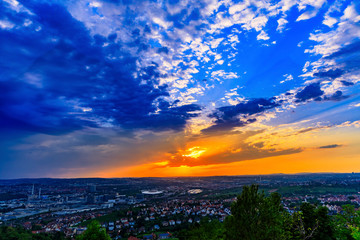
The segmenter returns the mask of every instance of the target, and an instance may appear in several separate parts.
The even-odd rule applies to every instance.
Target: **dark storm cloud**
[[[323,78],[328,78],[335,79],[339,77],[345,73],[343,70],[339,69],[333,69],[326,71],[322,71],[315,73],[314,72],[314,76],[315,76]]]
[[[32,23],[29,27],[21,27],[8,30],[0,30],[0,49],[2,53],[0,59],[1,67],[0,106],[1,128],[23,130],[55,134],[72,131],[88,126],[96,127],[103,121],[129,129],[138,128],[152,128],[160,130],[168,129],[181,130],[185,125],[187,119],[196,115],[193,111],[200,110],[199,106],[193,104],[180,107],[171,106],[162,109],[157,114],[153,114],[156,110],[154,103],[156,99],[169,95],[166,85],[159,86],[159,78],[158,65],[154,63],[139,70],[136,65],[138,59],[123,49],[122,43],[116,41],[116,34],[110,34],[107,38],[97,35],[92,37],[83,24],[72,17],[64,7],[54,4],[46,4],[29,1],[24,1],[24,5],[34,14],[16,13],[1,5],[0,14],[16,24],[23,25],[23,19],[30,19]],[[135,41],[140,38],[135,31]],[[134,73],[139,73],[138,77],[134,77]],[[162,51],[166,52],[165,47]]]
[[[341,81],[341,83],[345,86],[352,86],[355,84],[353,82],[343,81],[345,80]]]
[[[338,51],[334,53],[327,57],[328,58],[335,58],[342,57],[354,54],[355,53],[359,53],[360,51],[360,41],[355,41],[357,42],[354,42],[345,46]]]
[[[236,127],[242,127],[257,120],[254,118],[249,118],[246,120],[240,120],[238,117],[239,115],[250,116],[257,113],[261,113],[265,111],[274,108],[280,105],[273,100],[275,99],[269,99],[260,98],[254,99],[249,101],[245,103],[240,103],[236,105],[232,106],[228,106],[217,108],[215,112],[208,116],[216,119],[213,125],[201,131],[204,133],[211,133],[221,131],[227,131],[232,129]]]
[[[342,145],[337,144],[333,144],[331,145],[327,145],[318,147],[321,149],[325,149],[334,148],[342,147]]]
[[[360,67],[360,41],[356,41],[352,43],[347,45],[346,45],[336,52],[327,57],[329,59],[333,59],[340,63],[344,64],[345,68],[345,70],[349,71],[358,70]]]
[[[343,100],[349,97],[350,96],[347,96],[343,95],[342,91],[339,90],[337,91],[332,95],[330,96],[326,96],[325,95],[324,100],[339,101]]]
[[[82,128],[84,126],[95,126],[93,122],[74,117],[70,114],[71,109],[65,104],[63,102],[48,96],[48,94],[24,83],[18,82],[8,83],[10,82],[0,82],[1,95],[0,96],[0,128],[4,134],[4,132],[11,132],[11,130],[23,130],[33,132],[33,131],[37,132],[53,134],[58,134]]]
[[[295,96],[297,100],[295,101],[300,102],[304,102],[311,99],[317,100],[321,100],[320,96],[321,97],[324,93],[321,89],[320,87],[320,83],[313,83],[307,86],[296,94]]]

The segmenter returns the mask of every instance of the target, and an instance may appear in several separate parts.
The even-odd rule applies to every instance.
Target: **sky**
[[[189,1],[185,0],[108,0],[100,1],[70,0],[0,0],[0,178],[77,177],[154,177],[269,174],[315,172],[360,172],[360,1],[293,0],[246,0],[242,1],[220,0]]]

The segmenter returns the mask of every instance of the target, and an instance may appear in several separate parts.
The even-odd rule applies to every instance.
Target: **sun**
[[[201,156],[204,152],[206,152],[207,149],[206,148],[202,148],[198,146],[197,146],[190,148],[185,151],[187,153],[182,155],[184,157],[186,157],[197,158]]]

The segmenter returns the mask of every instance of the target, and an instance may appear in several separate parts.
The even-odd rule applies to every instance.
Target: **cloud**
[[[0,99],[0,153],[6,161],[0,166],[15,170],[17,165],[23,166],[22,173],[34,162],[33,171],[40,165],[42,170],[51,169],[51,173],[84,171],[100,167],[103,163],[124,166],[133,162],[159,161],[156,157],[167,159],[170,154],[186,148],[190,139],[221,136],[221,140],[229,136],[240,135],[248,129],[268,129],[274,122],[289,121],[303,117],[296,109],[309,101],[309,114],[314,115],[339,101],[354,95],[359,74],[358,16],[355,4],[346,2],[328,3],[323,8],[323,1],[246,1],[237,3],[207,0],[195,2],[183,1],[70,1],[66,2],[24,1],[6,1],[0,3],[0,64],[1,68]],[[289,146],[281,149],[262,140],[253,143],[232,139],[236,144],[209,156],[206,151],[198,158],[201,163],[222,161],[227,162],[296,153],[303,150]],[[320,8],[325,14],[324,21],[319,17],[303,23],[293,23],[296,18],[304,20],[318,14]],[[299,130],[299,134],[317,129],[313,127]],[[277,44],[263,44],[271,38],[276,40]],[[278,116],[287,110],[292,112],[284,118]],[[310,104],[312,100],[329,102],[320,104]],[[330,9],[332,5],[339,5],[336,13]],[[48,162],[53,152],[56,163]],[[308,41],[297,37],[310,35]],[[303,75],[298,75],[304,62]],[[329,124],[336,120],[329,118]],[[286,66],[278,62],[287,62]]]
[[[259,159],[263,158],[286,155],[295,154],[303,151],[303,148],[287,148],[279,149],[272,147],[265,146],[263,142],[251,142],[250,138],[258,135],[264,132],[264,130],[257,130],[259,131],[229,132],[221,136],[222,139],[221,144],[218,140],[218,135],[202,135],[192,141],[187,142],[185,146],[170,154],[167,159],[168,165],[175,167],[184,165],[189,166],[196,166],[227,163]]]
[[[318,98],[324,94],[324,91],[322,91],[319,83],[313,83],[309,85],[308,85],[296,94],[295,96],[297,100],[297,102],[304,102],[308,100],[313,99],[317,100]]]
[[[232,72],[227,72],[223,70],[219,70],[215,71],[212,71],[211,73],[211,77],[212,77],[218,80],[226,79],[230,79],[239,78],[239,77],[236,73]]]
[[[92,36],[86,27],[80,22],[72,17],[65,7],[55,4],[50,4],[31,2],[25,2],[25,6],[32,11],[33,15],[25,15],[44,30],[37,32],[30,29],[12,30],[0,32],[2,43],[0,48],[4,54],[10,54],[9,49],[13,49],[11,62],[1,57],[1,64],[9,71],[4,73],[6,77],[1,83],[1,96],[0,113],[2,117],[2,128],[40,132],[45,132],[51,134],[72,131],[87,127],[120,126],[127,129],[150,128],[161,130],[180,130],[184,128],[188,119],[197,115],[186,111],[200,110],[200,106],[190,105],[179,107],[164,108],[155,115],[156,108],[153,103],[159,98],[169,96],[168,85],[159,85],[160,76],[159,65],[153,62],[149,64],[138,67],[137,63],[141,60],[128,51],[127,45],[117,41],[117,34],[110,34],[107,38],[99,35]],[[167,53],[166,48],[162,47],[158,51]],[[7,12],[8,16],[14,16],[13,12]],[[82,111],[82,109],[91,109],[91,111]]]
[[[334,27],[332,26],[338,22],[336,18],[333,18],[329,16],[325,16],[325,17],[322,23],[325,25],[327,25],[329,27]]]
[[[320,77],[323,78],[328,78],[335,79],[343,75],[344,74],[344,70],[340,69],[331,69],[327,71],[322,71],[315,73],[314,72],[314,76]]]
[[[345,86],[352,86],[355,84],[352,82],[350,82],[343,80],[340,82]]]
[[[307,20],[316,16],[317,15],[317,11],[308,11],[303,13],[295,20],[298,21]]]
[[[279,82],[281,83],[281,84],[286,82],[289,81],[293,80],[294,79],[292,75],[290,74],[286,74],[282,76],[286,78],[285,79]]]
[[[259,35],[258,33],[257,40],[267,40],[271,38],[267,35],[267,33],[263,31],[262,31],[261,31]]]
[[[293,134],[296,135],[305,133],[313,131],[321,130],[322,129],[326,129],[330,127],[331,126],[319,126],[317,127],[309,127],[298,131]]]
[[[352,43],[344,46],[337,51],[333,53],[329,56],[327,58],[329,59],[343,57],[347,57],[354,54],[358,55],[358,54],[360,51],[360,41],[356,41]]]
[[[323,149],[338,148],[343,146],[344,145],[334,144],[330,144],[332,145],[327,145],[321,146],[318,148]]]
[[[343,100],[349,97],[350,96],[344,96],[342,92],[343,91],[337,90],[335,93],[330,96],[326,96],[325,95],[324,100],[339,101]]]
[[[288,22],[286,19],[282,18],[281,18],[277,20],[278,25],[276,30],[280,32],[282,32]]]
[[[254,122],[257,120],[252,116],[255,114],[261,113],[273,108],[274,108],[280,105],[273,100],[275,99],[268,99],[260,98],[251,100],[231,106],[226,106],[215,109],[217,110],[208,116],[215,119],[214,124],[207,128],[202,130],[202,133],[208,134],[217,132],[222,131],[227,131],[231,130],[236,127],[241,127]],[[240,119],[239,117],[241,115],[246,118]]]
[[[299,11],[300,10],[305,9],[307,10],[299,16],[296,20],[297,21],[307,20],[316,16],[320,9],[326,1],[325,0],[321,0],[313,1],[309,0],[311,1],[301,1],[298,6]]]

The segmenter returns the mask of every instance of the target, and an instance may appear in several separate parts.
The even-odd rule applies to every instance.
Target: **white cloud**
[[[230,35],[228,40],[230,41],[228,42],[235,43],[239,43],[240,42],[238,36],[234,34],[233,34],[231,35]]]
[[[358,103],[353,103],[349,106],[354,107],[360,107],[360,102]]]
[[[277,20],[278,26],[276,30],[280,32],[282,32],[288,22],[286,19],[282,18],[281,18]]]
[[[239,77],[236,73],[232,72],[226,72],[223,70],[216,70],[218,71],[214,71],[211,73],[211,77],[218,79],[220,78],[223,79],[230,79],[239,78]]]
[[[309,67],[310,63],[311,62],[307,61],[304,66],[302,70],[304,73],[307,72],[307,68]]]
[[[259,35],[258,33],[257,40],[267,40],[271,38],[267,35],[267,33],[262,30],[260,33]]]
[[[313,8],[312,10],[308,10],[301,14],[296,20],[297,21],[307,20],[316,16],[320,9],[322,7],[326,0],[301,0],[303,1],[299,1],[298,9],[301,11],[309,7]]]
[[[341,18],[341,20],[350,20],[354,22],[358,22],[360,21],[360,17],[355,8],[355,6],[356,5],[352,4],[350,5],[345,9],[344,14]]]
[[[293,76],[290,74],[286,74],[282,76],[286,77],[285,78],[284,80],[280,81],[281,84],[285,82],[293,80]]]
[[[360,21],[360,17],[358,13],[357,13],[353,4],[350,4],[345,10],[343,15],[340,19],[340,21],[335,28],[330,31],[326,32],[321,31],[310,34],[309,39],[318,43],[311,49],[304,50],[305,52],[317,54],[324,56],[322,57],[328,56],[338,50],[342,47],[352,42],[352,41],[360,36],[360,27],[357,22]]]
[[[240,3],[239,3],[231,6],[229,9],[229,14],[233,15],[234,14],[242,11],[248,7],[249,5],[249,1],[245,1]]]
[[[316,16],[317,15],[317,11],[313,10],[314,11],[308,11],[301,14],[296,20],[298,23],[298,21],[307,20]]]
[[[325,16],[325,17],[322,23],[327,26],[331,27],[338,22],[336,18],[333,18],[329,16]]]
[[[91,7],[96,7],[94,8],[100,7],[103,5],[99,2],[94,1],[94,2],[89,3],[90,8]]]
[[[166,29],[172,26],[172,23],[164,20],[159,17],[153,17],[152,21],[162,27]]]
[[[257,31],[263,30],[261,29],[265,26],[266,26],[268,19],[266,16],[260,16],[258,17],[257,17],[251,20],[250,24],[251,28],[255,29]]]
[[[216,38],[218,39],[213,39],[215,40],[211,41],[211,48],[213,48],[213,49],[218,47],[221,42],[222,42],[224,38]]]
[[[15,27],[15,23],[14,25],[13,23],[6,20],[0,20],[0,28],[7,30],[11,29]]]

